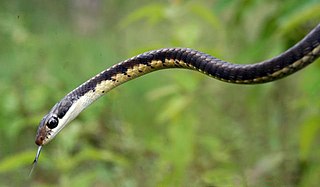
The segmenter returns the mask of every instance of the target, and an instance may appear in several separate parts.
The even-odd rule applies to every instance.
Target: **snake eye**
[[[47,124],[46,124],[48,128],[52,129],[56,127],[57,127],[58,123],[58,118],[54,116],[52,117],[48,120]]]

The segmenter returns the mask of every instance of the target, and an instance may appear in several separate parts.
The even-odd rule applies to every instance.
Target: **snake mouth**
[[[41,136],[37,136],[35,142],[38,146],[44,145],[43,144],[43,143],[45,139],[45,137],[40,135]]]
[[[44,126],[40,128],[39,127],[38,131],[35,141],[35,143],[39,146],[43,145],[46,138],[46,133],[47,135],[46,131],[46,127]]]
[[[49,129],[45,126],[44,126],[40,128],[39,127],[38,133],[36,137],[35,143],[39,146],[41,146],[47,143],[49,138],[50,138],[52,132],[51,130],[47,130]]]

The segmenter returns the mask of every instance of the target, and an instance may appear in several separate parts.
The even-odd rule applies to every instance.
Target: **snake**
[[[241,84],[257,84],[271,82],[283,78],[300,70],[315,61],[320,55],[320,23],[315,28],[310,31],[303,39],[287,50],[279,55],[267,60],[253,64],[233,64],[214,57],[208,54],[189,48],[165,48],[146,52],[116,64],[93,77],[74,89],[53,106],[51,110],[42,118],[38,127],[35,142],[38,146],[38,150],[33,163],[36,164],[38,160],[42,146],[49,142],[68,124],[79,115],[82,111],[99,98],[108,92],[121,84],[141,76],[159,70],[173,68],[180,68],[194,70],[219,80],[230,83]]]

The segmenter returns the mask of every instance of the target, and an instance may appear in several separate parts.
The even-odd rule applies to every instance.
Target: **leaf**
[[[202,75],[198,73],[190,72],[190,70],[183,70],[181,71],[177,71],[173,74],[171,76],[174,81],[179,87],[188,92],[194,92],[198,87],[201,81],[206,78]]]
[[[216,31],[220,31],[222,27],[222,24],[220,22],[218,17],[214,14],[212,10],[207,7],[203,5],[197,4],[191,4],[191,5],[189,9],[196,15],[200,17],[200,19],[207,21],[211,27],[217,29]]]
[[[198,26],[195,24],[184,24],[183,26],[179,26],[179,27],[175,29],[175,38],[176,38],[183,44],[181,45],[188,46],[193,46],[199,39],[200,35],[200,31],[199,26]]]
[[[155,3],[156,4],[152,4],[144,6],[134,11],[130,14],[120,21],[119,26],[122,29],[128,26],[128,25],[143,19],[147,19],[150,24],[153,24],[157,22],[163,18],[164,16],[164,12],[165,6],[161,4]]]
[[[271,153],[267,155],[266,155],[260,159],[258,161],[254,166],[247,171],[247,181],[249,184],[249,186],[256,186],[262,178],[271,174],[275,171],[277,167],[279,167],[282,162],[283,164],[283,162],[285,158],[283,153],[279,152],[280,153]]]
[[[59,158],[57,161],[57,163],[65,163],[62,165],[57,165],[61,168],[59,169],[67,170],[75,168],[76,166],[81,164],[82,162],[94,160],[99,161],[112,162],[117,164],[118,165],[122,165],[122,167],[123,167],[128,164],[126,159],[123,157],[119,155],[117,155],[109,151],[92,149],[93,148],[88,148],[83,150],[74,157],[69,157],[69,159],[63,158]]]
[[[300,156],[302,159],[306,159],[309,155],[313,142],[318,134],[320,129],[320,118],[317,116],[311,118],[304,123],[303,124],[301,128],[300,139]]]
[[[291,16],[286,17],[285,21],[281,24],[279,31],[283,35],[290,32],[300,25],[304,24],[310,20],[319,20],[320,18],[320,4],[316,5],[310,6],[302,10],[300,10],[296,11],[296,13],[291,15]]]
[[[148,100],[152,101],[168,96],[178,92],[178,87],[176,85],[172,84],[173,85],[166,85],[152,90],[147,93],[147,96]]]
[[[205,173],[202,177],[202,179],[206,185],[207,186],[237,186],[235,183],[236,179],[240,178],[240,176],[237,176],[233,169],[227,168],[219,168],[221,169],[217,169],[211,170]]]
[[[185,97],[181,96],[179,97],[174,97],[170,100],[168,102],[167,106],[163,110],[157,117],[158,122],[162,123],[163,122],[170,120],[171,120],[178,115],[183,112],[183,111],[190,102],[189,98],[186,95]]]
[[[185,116],[180,115],[180,116],[175,118],[172,123],[168,128],[168,141],[165,145],[167,149],[164,149],[162,154],[163,156],[161,160],[163,161],[161,165],[160,164],[162,173],[167,173],[158,185],[159,186],[183,186],[182,183],[188,172],[188,167],[194,155],[195,133],[196,133],[195,128],[197,123],[197,119],[193,116],[191,111],[184,111]],[[170,173],[167,172],[168,167],[170,167]]]
[[[30,169],[31,169],[31,165],[35,155],[35,152],[33,151],[26,151],[24,152],[12,155],[10,155],[0,161],[0,173],[9,172],[23,167],[27,165],[30,165]]]

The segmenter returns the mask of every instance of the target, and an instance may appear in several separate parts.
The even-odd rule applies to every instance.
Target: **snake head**
[[[82,101],[82,99],[75,100],[73,97],[67,96],[64,98],[53,107],[43,118],[40,122],[37,132],[35,143],[40,146],[45,144],[52,140],[60,131],[82,111],[86,102]]]
[[[35,143],[40,146],[45,144],[50,140],[52,135],[53,135],[54,129],[58,126],[59,122],[59,120],[57,116],[51,113],[50,113],[45,116],[44,117],[41,121],[37,131],[37,135],[36,138]]]
[[[64,126],[65,120],[61,119],[61,115],[59,116],[60,107],[60,103],[57,103],[49,112],[49,113],[44,116],[40,122],[39,126],[38,127],[35,143],[40,146],[45,144],[49,142],[61,129]]]

